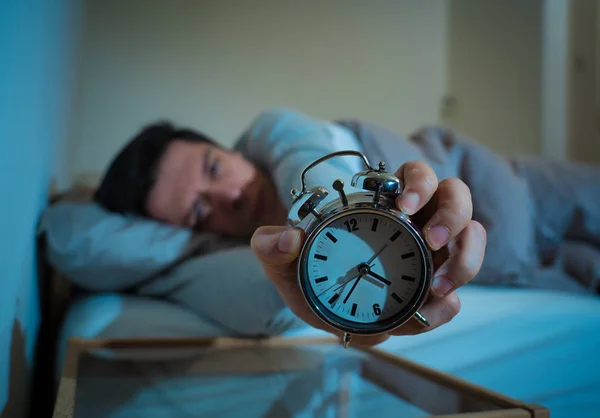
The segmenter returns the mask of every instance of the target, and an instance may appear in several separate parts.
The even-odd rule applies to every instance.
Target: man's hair
[[[146,206],[148,196],[155,183],[158,166],[169,145],[176,140],[182,140],[192,142],[207,143],[218,146],[216,142],[202,133],[186,128],[182,129],[174,127],[172,123],[167,121],[160,121],[142,128],[116,156],[109,166],[94,196],[94,200],[100,205],[110,211],[125,214],[130,214],[149,217]]]

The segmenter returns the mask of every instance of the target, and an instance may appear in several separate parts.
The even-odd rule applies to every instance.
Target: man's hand
[[[431,297],[420,311],[428,320],[431,326],[426,328],[414,319],[387,334],[372,336],[353,336],[352,345],[375,345],[384,341],[392,335],[410,335],[432,330],[447,323],[457,315],[460,309],[460,301],[454,290],[466,284],[476,276],[482,264],[486,245],[486,232],[482,225],[472,219],[472,202],[469,188],[458,178],[449,178],[439,182],[433,170],[425,163],[416,161],[404,164],[396,173],[405,188],[396,201],[397,208],[409,215],[420,228],[433,255],[435,271]],[[296,275],[297,260],[304,240],[303,231],[297,228],[268,226],[256,230],[251,241],[251,245],[267,276],[274,284],[285,302],[296,315],[310,325],[342,337],[343,333],[332,328],[317,317],[306,303],[299,287]]]

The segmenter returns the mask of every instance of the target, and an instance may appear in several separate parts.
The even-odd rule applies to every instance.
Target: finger
[[[275,226],[257,228],[251,239],[251,247],[262,267],[266,276],[274,285],[286,305],[300,318],[312,326],[330,331],[324,322],[319,319],[312,311],[304,298],[297,279],[297,259],[301,250],[303,231],[298,228],[294,228]]]
[[[430,247],[433,251],[437,251],[455,237],[466,227],[472,216],[472,206],[470,189],[464,182],[457,178],[449,178],[441,181],[437,189],[435,201],[436,205],[435,212],[425,225],[423,229],[425,232],[425,237]]]
[[[442,298],[434,297],[429,300],[419,311],[428,321],[430,325],[429,327],[423,325],[414,318],[412,318],[405,324],[399,328],[391,332],[392,335],[414,335],[433,330],[449,322],[459,313],[461,305],[458,296],[453,291]]]
[[[295,262],[300,253],[303,235],[301,229],[275,226],[265,226],[257,229],[251,239],[251,248],[261,264],[267,277],[277,285],[295,280]]]
[[[403,186],[402,194],[396,200],[397,205],[405,214],[412,215],[421,209],[433,196],[438,186],[438,180],[435,173],[431,167],[425,163],[420,161],[411,161],[404,164],[397,170],[396,175],[400,180]]]
[[[449,257],[439,268],[435,273],[432,287],[432,291],[439,296],[444,296],[451,291],[456,289],[468,283],[476,276],[480,269],[484,258],[486,243],[486,232],[483,226],[477,221],[469,221],[465,229],[459,234],[455,240],[449,243]]]

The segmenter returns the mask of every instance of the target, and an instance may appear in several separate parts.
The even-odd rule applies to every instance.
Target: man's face
[[[158,167],[156,182],[148,197],[147,209],[151,217],[171,224],[229,236],[250,236],[258,226],[284,221],[283,209],[272,183],[252,164],[239,153],[218,148],[210,144],[177,140],[170,144]]]

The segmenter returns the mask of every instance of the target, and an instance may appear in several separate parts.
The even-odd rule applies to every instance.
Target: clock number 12
[[[359,229],[357,226],[357,222],[355,218],[353,218],[348,221],[345,221],[344,223],[347,228],[349,232],[357,231]]]

